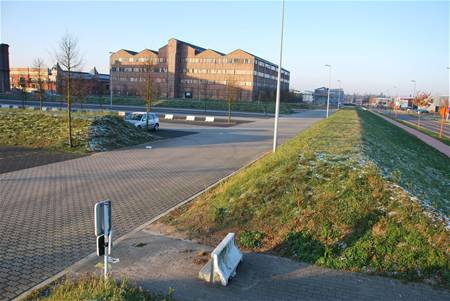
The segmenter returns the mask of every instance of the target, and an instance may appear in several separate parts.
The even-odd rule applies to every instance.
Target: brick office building
[[[151,79],[154,93],[160,97],[171,98],[225,99],[231,92],[233,100],[244,100],[248,101],[260,98],[262,94],[267,95],[274,95],[277,83],[277,65],[239,49],[226,54],[210,49],[206,49],[172,38],[168,43],[157,51],[146,49],[140,52],[136,52],[122,49],[112,54],[110,60],[113,93],[123,95],[145,95],[147,78]],[[290,74],[288,70],[282,69],[282,91],[288,91]]]
[[[50,80],[51,73],[48,68],[30,68],[26,67],[24,68],[11,68],[10,73],[10,82],[12,89],[25,89],[26,92],[33,92],[38,90],[39,86],[39,79],[40,79],[43,91],[56,91],[56,83]]]
[[[11,68],[10,73],[11,88],[21,90],[24,88],[26,92],[33,92],[38,90],[38,81],[40,77],[43,90],[49,93],[55,93],[64,94],[66,83],[67,72],[60,67],[58,63],[50,69],[46,68],[39,69],[37,68]],[[83,90],[83,93],[87,95],[104,95],[109,93],[109,74],[99,74],[95,67],[89,72],[82,72],[74,71],[71,73],[74,92],[77,93],[77,90]]]

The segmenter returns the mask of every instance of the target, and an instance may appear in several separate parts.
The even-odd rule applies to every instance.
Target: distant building
[[[207,49],[172,38],[162,47],[157,51],[147,49],[137,52],[123,49],[111,54],[110,61],[113,94],[126,95],[145,95],[147,78],[151,78],[152,86],[152,91],[160,97],[173,98],[224,99],[231,93],[234,100],[252,100],[268,98],[276,90],[278,69],[277,65],[240,49],[225,54],[211,49]],[[290,75],[289,71],[282,69],[282,91],[288,92]]]
[[[13,89],[20,90],[24,89],[28,92],[33,92],[38,90],[39,78],[41,81],[42,87],[45,92],[63,94],[66,87],[66,81],[67,71],[64,70],[57,64],[50,69],[46,68],[11,68],[10,77],[11,86]],[[89,72],[80,72],[76,71],[70,72],[73,80],[72,83],[74,89],[83,89],[84,94],[100,95],[109,94],[109,74],[99,74],[95,67]]]
[[[56,83],[50,80],[50,70],[47,68],[11,68],[10,73],[10,83],[12,89],[20,90],[25,89],[26,92],[33,92],[38,90],[39,78],[40,80],[44,91],[56,91]]]
[[[325,104],[327,103],[328,95],[328,88],[326,87],[321,87],[316,89],[315,88],[313,95],[313,99],[314,103],[319,104]],[[337,105],[339,101],[341,104],[344,100],[344,93],[343,89],[330,89],[330,105]]]
[[[314,93],[311,91],[303,91],[301,92],[302,100],[303,102],[308,103],[312,103],[314,100]]]
[[[10,90],[10,77],[9,56],[9,45],[7,44],[0,44],[0,93],[2,93],[6,92]]]

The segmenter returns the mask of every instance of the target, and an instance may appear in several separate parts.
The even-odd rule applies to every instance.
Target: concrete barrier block
[[[187,115],[186,117],[186,121],[195,121],[195,116],[191,115]]]
[[[236,275],[236,270],[238,265],[243,259],[243,255],[240,251],[235,242],[235,233],[229,233],[222,241],[213,251],[211,254],[211,258],[208,263],[205,264],[200,271],[198,277],[203,280],[213,283],[219,280],[223,286],[227,285],[230,279]]]
[[[33,106],[27,106],[26,109],[31,110],[35,110],[35,107]]]
[[[47,111],[49,109],[46,107],[42,107],[42,111]]]
[[[169,120],[173,120],[174,117],[173,114],[165,114],[165,119]]]
[[[51,110],[54,111],[59,111],[59,108],[57,107],[52,107]]]
[[[3,104],[2,103],[1,108],[10,108],[10,105]]]
[[[205,118],[205,122],[214,122],[215,118],[216,117],[210,116],[206,116]]]
[[[125,117],[126,113],[127,112],[121,111],[119,111],[118,114],[119,117]]]

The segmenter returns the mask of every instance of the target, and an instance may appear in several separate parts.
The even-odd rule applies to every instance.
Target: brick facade
[[[40,69],[36,68],[11,68],[10,73],[11,88],[22,90],[23,87],[28,92],[33,92],[38,90],[40,77],[43,90],[49,93],[55,93],[64,94],[66,83],[67,72],[64,71],[58,64],[51,69],[45,68]],[[98,73],[95,66],[91,72],[72,72],[72,85],[74,90],[74,94],[81,93],[87,95],[105,95],[109,93],[109,75]]]
[[[112,54],[110,60],[113,93],[117,95],[145,95],[145,89],[147,78],[151,79],[155,97],[172,98],[223,99],[229,97],[232,90],[232,99],[248,101],[260,98],[262,94],[266,95],[275,93],[277,82],[277,65],[239,49],[228,54],[224,54],[210,49],[206,49],[174,39],[170,39],[167,44],[156,51],[146,49],[140,52],[136,52],[122,49]],[[282,91],[288,91],[290,74],[288,70],[282,69]]]

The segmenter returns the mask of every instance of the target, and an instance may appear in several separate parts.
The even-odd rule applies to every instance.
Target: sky
[[[413,79],[417,84],[417,90],[438,95],[449,95],[450,58],[449,17],[449,1],[287,1],[285,8],[285,26],[283,50],[283,67],[291,72],[290,89],[309,90],[328,85],[328,70],[324,65],[331,64],[331,87],[338,87],[338,79],[346,93],[364,93],[392,95],[409,95],[413,93]],[[173,37],[203,47],[227,53],[239,48],[278,64],[279,49],[281,1],[113,1],[14,1],[0,0],[0,42],[10,44],[10,67],[31,66],[34,59],[41,56],[49,67],[55,63],[54,55],[59,41],[66,32],[76,37],[83,57],[83,69],[88,71],[95,65],[100,72],[108,73],[109,52],[124,48],[137,51],[147,48],[157,50]]]

